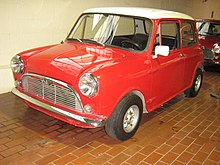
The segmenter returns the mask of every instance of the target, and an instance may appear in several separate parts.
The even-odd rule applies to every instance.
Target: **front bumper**
[[[207,65],[220,65],[220,60],[219,56],[215,54],[212,50],[208,49],[203,49],[204,59],[204,64]]]
[[[21,92],[15,88],[13,88],[12,90],[12,94],[13,93],[19,97],[37,106],[47,110],[54,113],[68,118],[77,121],[75,122],[80,122],[84,124],[91,125],[93,127],[99,127],[104,126],[105,122],[105,120],[95,120],[91,119],[81,116],[65,111],[61,109],[47,104],[31,97]]]
[[[220,60],[214,60],[204,59],[204,65],[207,65],[205,66],[210,65],[220,65]]]

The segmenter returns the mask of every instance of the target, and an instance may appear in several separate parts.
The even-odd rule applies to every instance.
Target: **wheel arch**
[[[142,92],[138,90],[131,90],[126,92],[125,92],[118,97],[117,98],[117,102],[116,100],[113,106],[112,104],[112,110],[108,118],[110,118],[114,111],[116,107],[123,99],[124,98],[129,95],[134,95],[136,96],[141,100],[143,108],[143,113],[148,113],[147,108],[146,101],[144,96]]]
[[[203,73],[204,71],[204,67],[202,63],[200,63],[197,68],[198,69],[199,67],[202,71]]]
[[[139,126],[142,116],[145,103],[143,103],[143,101],[141,97],[143,97],[143,95],[141,92],[133,90],[124,95],[123,96],[116,106],[114,110],[111,115],[106,122],[105,126],[105,130],[108,135],[113,138],[119,140],[123,141],[128,139],[132,137],[136,132]],[[134,110],[134,108],[132,113],[128,110],[135,105],[138,105],[135,107],[139,107],[139,108],[135,110],[138,110],[138,112]],[[134,119],[136,115],[137,119]],[[137,112],[138,114],[138,116],[137,117]],[[126,116],[131,116],[129,117]],[[134,123],[132,122],[135,121]]]
[[[193,76],[191,80],[190,86],[193,84],[194,78],[198,69],[201,69],[202,72],[204,72],[204,68],[203,63],[199,62],[201,63],[198,63],[193,72],[193,75],[191,76]]]
[[[184,91],[185,96],[189,98],[197,96],[199,92],[202,85],[203,77],[203,66],[204,65],[200,64],[195,68],[195,72],[194,72],[192,81],[191,86]],[[201,77],[198,79],[199,74]]]
[[[131,91],[124,96],[124,97],[129,94],[133,94],[137,96],[141,99],[143,107],[143,113],[148,113],[145,99],[144,95],[142,94],[143,93],[138,90],[134,90],[132,91]]]

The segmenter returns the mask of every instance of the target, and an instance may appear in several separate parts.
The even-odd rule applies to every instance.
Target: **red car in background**
[[[206,19],[204,20],[197,20],[197,25],[199,37],[199,41],[201,44],[203,49],[204,57],[204,65],[220,65],[220,20]]]

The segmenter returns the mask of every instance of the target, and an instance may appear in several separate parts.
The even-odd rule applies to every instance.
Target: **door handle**
[[[178,55],[181,57],[185,57],[185,54],[181,53]]]

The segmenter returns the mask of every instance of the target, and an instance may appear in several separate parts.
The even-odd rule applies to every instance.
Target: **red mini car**
[[[201,44],[203,48],[204,58],[204,65],[216,65],[214,64],[220,65],[220,20],[217,20],[208,19],[204,20],[197,20],[197,25],[199,37],[199,41]]]
[[[143,113],[151,112],[169,100],[183,92],[188,97],[193,97],[197,95],[202,84],[203,56],[197,37],[196,23],[190,16],[180,13],[162,10],[142,8],[98,8],[87,10],[81,15],[64,42],[54,45],[42,47],[22,52],[13,57],[11,61],[11,67],[14,75],[16,87],[11,91],[16,95],[22,98],[27,105],[48,115],[79,127],[90,128],[105,126],[106,133],[113,138],[121,140],[126,140],[132,137],[137,130]]]

